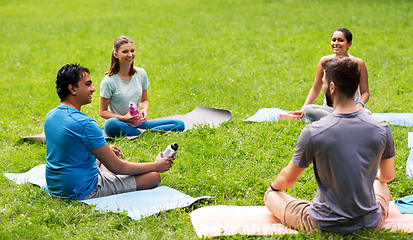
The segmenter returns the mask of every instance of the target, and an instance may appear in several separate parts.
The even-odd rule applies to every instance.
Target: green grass
[[[329,45],[332,32],[339,27],[348,27],[353,33],[354,38],[350,53],[364,60],[368,68],[371,97],[367,107],[374,112],[412,112],[413,66],[413,3],[407,0],[345,1],[266,0],[250,1],[211,0],[207,1],[175,0],[112,1],[102,0],[78,1],[0,0],[0,96],[0,172],[24,172],[39,164],[45,163],[46,145],[23,142],[19,136],[32,135],[43,132],[43,122],[47,113],[60,103],[53,87],[57,70],[66,63],[77,62],[91,69],[91,76],[97,89],[92,103],[81,110],[98,121],[103,128],[104,120],[98,116],[99,84],[109,67],[112,42],[120,35],[126,35],[135,40],[137,53],[135,64],[145,69],[150,79],[149,98],[151,107],[148,115],[152,118],[176,114],[185,114],[199,105],[230,109],[233,115],[231,120],[214,129],[203,127],[185,132],[163,134],[150,132],[133,141],[119,139],[112,142],[121,148],[130,161],[151,161],[170,143],[176,140],[181,146],[173,168],[162,175],[163,185],[170,186],[194,197],[207,195],[216,197],[185,209],[170,210],[138,221],[129,219],[125,214],[99,213],[90,206],[75,202],[67,202],[53,198],[30,184],[16,185],[0,174],[0,239],[68,238],[83,239],[197,239],[188,215],[193,209],[208,205],[263,205],[263,195],[270,181],[291,159],[297,138],[306,123],[286,121],[258,123],[249,123],[242,121],[263,107],[277,107],[294,110],[301,107],[313,82],[317,62],[323,56],[332,53]],[[407,134],[413,127],[392,126],[396,146],[396,178],[390,185],[393,200],[413,193],[413,181],[405,177],[405,165],[408,154]],[[349,235],[325,234],[288,236],[249,237],[259,239],[269,238],[390,239],[410,238],[411,234],[386,232],[380,235],[369,233]],[[294,196],[309,200],[314,196],[316,186],[311,167],[303,173],[295,186],[287,191]],[[321,94],[315,103],[323,103]],[[235,240],[248,237],[234,236]]]

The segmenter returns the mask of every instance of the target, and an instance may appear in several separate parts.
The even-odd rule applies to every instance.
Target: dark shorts
[[[99,172],[98,181],[96,187],[89,195],[82,199],[83,200],[94,198],[102,197],[112,195],[129,192],[136,191],[136,182],[134,176],[126,175],[116,175],[112,173],[108,172]]]

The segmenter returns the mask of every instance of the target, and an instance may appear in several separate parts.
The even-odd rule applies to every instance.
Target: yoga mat
[[[413,132],[409,132],[408,135],[408,139],[409,155],[406,164],[406,174],[411,177],[413,176]]]
[[[289,112],[289,111],[278,108],[264,108],[260,109],[252,116],[244,120],[245,121],[261,122],[266,121],[278,121],[280,112],[281,113],[284,113]]]
[[[185,130],[191,129],[197,125],[208,125],[211,127],[218,127],[220,123],[230,120],[232,115],[230,111],[225,109],[212,108],[208,107],[201,106],[197,106],[194,110],[184,115],[176,115],[158,118],[156,119],[177,119],[182,120],[185,124]]]
[[[102,211],[122,212],[126,211],[129,217],[136,220],[167,210],[186,207],[201,199],[212,198],[208,196],[198,197],[194,198],[170,187],[165,186],[161,186],[156,188],[148,190],[137,191],[103,197],[79,201],[89,205],[93,204],[95,209]],[[45,170],[46,164],[41,164],[24,173],[3,173],[7,178],[19,184],[22,184],[28,182],[38,186],[48,192],[45,176]]]
[[[4,173],[4,174],[9,180],[13,181],[18,184],[22,184],[28,182],[38,186],[42,188],[43,189],[47,189],[47,185],[45,176],[46,164],[42,164],[35,167],[24,173]]]
[[[384,120],[389,124],[405,126],[413,126],[413,113],[373,113],[372,116]],[[289,112],[289,111],[278,108],[262,108],[257,111],[254,115],[244,120],[245,121],[261,122],[266,121],[277,121],[279,118],[279,114],[282,113]]]
[[[137,191],[97,198],[80,201],[90,205],[93,204],[95,209],[100,210],[116,212],[120,212],[127,211],[128,216],[134,219],[138,220],[144,217],[150,216],[159,212],[179,208],[183,208],[188,206],[201,199],[212,198],[207,196],[198,197],[194,198],[175,189],[165,186],[161,186],[153,189]]]
[[[404,126],[413,126],[413,113],[374,113],[371,115],[380,119],[384,120],[390,124]]]
[[[413,213],[413,195],[409,195],[411,196],[407,196],[400,199],[395,200],[394,203],[395,205],[401,213],[405,214],[406,213],[410,214]]]
[[[265,206],[208,206],[197,209],[190,213],[191,222],[199,238],[206,237],[216,237],[220,236],[241,234],[242,235],[272,235],[293,234],[297,234],[297,231],[284,225],[276,218],[272,214]],[[401,214],[399,210],[394,206],[393,202],[390,202],[389,211],[389,215],[385,222],[383,227],[391,231],[395,231],[399,230],[407,232],[413,232],[413,214]]]
[[[389,205],[389,213],[387,218],[383,226],[383,228],[388,229],[391,231],[398,231],[398,230],[410,233],[413,232],[413,214],[402,214],[395,205],[394,201],[391,201]]]
[[[289,228],[284,225],[275,217],[270,213],[266,206],[208,206],[197,209],[190,213],[191,222],[199,238],[206,237],[212,237],[234,235],[238,234],[245,235],[270,235],[295,234],[298,232],[293,229]]]
[[[196,127],[196,125],[208,125],[211,127],[217,127],[223,122],[230,120],[232,116],[231,111],[224,109],[213,108],[201,106],[197,106],[194,110],[184,115],[176,115],[164,117],[154,119],[152,120],[165,119],[175,119],[182,120],[185,124],[185,131],[192,128]],[[29,136],[21,137],[25,140],[30,141],[35,141],[45,143],[45,133],[41,133],[33,136]],[[142,135],[145,129],[141,134],[137,136],[128,136],[127,139],[132,140]],[[108,138],[102,129],[103,134],[107,140]],[[158,132],[164,132],[163,130]]]

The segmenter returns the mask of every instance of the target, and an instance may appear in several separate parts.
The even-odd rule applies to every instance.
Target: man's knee
[[[154,175],[152,177],[154,180],[154,184],[155,186],[153,187],[157,187],[159,186],[161,182],[161,178],[159,173],[157,172],[151,172],[150,174]]]
[[[265,204],[265,205],[268,209],[275,217],[284,222],[285,215],[285,211],[287,204],[291,201],[295,200],[295,198],[289,195],[282,191],[274,191],[269,188],[265,194],[264,200]]]
[[[145,174],[137,175],[135,176],[136,186],[136,190],[142,190],[151,189],[159,186],[161,182],[161,180],[160,176],[158,172],[150,172]]]

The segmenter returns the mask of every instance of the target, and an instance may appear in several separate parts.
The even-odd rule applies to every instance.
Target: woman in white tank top
[[[358,109],[372,115],[370,110],[363,108],[369,99],[368,76],[367,69],[362,59],[349,55],[348,50],[352,44],[352,34],[347,28],[340,28],[335,30],[331,39],[331,47],[334,53],[334,54],[325,56],[321,58],[318,64],[315,79],[313,85],[301,110],[289,112],[291,114],[304,116],[308,119],[315,121],[333,112],[332,104],[327,102],[325,98],[322,106],[313,104],[317,98],[323,85],[322,79],[324,74],[324,71],[322,67],[322,63],[327,60],[334,57],[350,57],[357,61],[361,74],[359,88],[355,95],[355,103]]]

